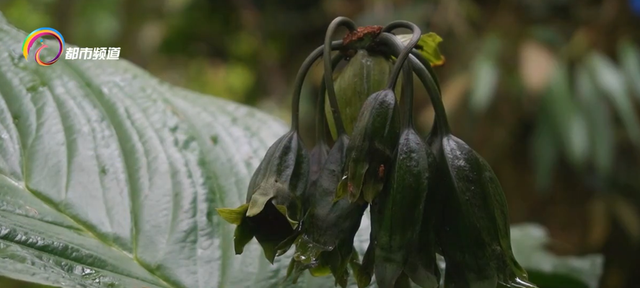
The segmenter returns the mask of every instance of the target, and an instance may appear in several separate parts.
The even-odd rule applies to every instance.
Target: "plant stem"
[[[425,88],[430,99],[435,112],[435,118],[433,127],[437,129],[432,131],[439,133],[444,136],[450,134],[450,128],[444,105],[442,99],[440,87],[434,71],[433,70],[430,64],[418,51],[414,50],[412,52],[409,60],[416,74],[419,78]]]
[[[401,125],[403,129],[409,129],[413,128],[413,72],[409,63],[405,63],[402,70],[403,74],[401,92],[401,107],[404,111]]]
[[[330,24],[325,35],[324,44],[324,81],[328,91],[328,95],[336,129],[338,135],[345,133],[345,131],[337,101],[335,89],[333,83],[333,71],[330,58],[331,52],[329,45],[334,34],[337,29],[342,26],[346,27],[351,32],[356,30],[355,23],[350,19],[346,17],[336,17]]]
[[[395,89],[396,83],[403,66],[412,49],[413,49],[418,42],[421,36],[421,31],[418,26],[410,22],[406,21],[395,21],[390,23],[384,27],[381,34],[390,32],[395,29],[400,28],[404,28],[409,29],[412,33],[412,37],[411,39],[398,55],[396,55],[396,62],[394,66],[387,85],[387,89],[394,91]]]
[[[325,142],[326,131],[325,128],[327,124],[325,111],[324,110],[326,93],[327,89],[326,83],[325,79],[323,79],[320,86],[320,92],[316,110],[317,115],[316,116],[316,132],[317,142],[321,143]],[[334,68],[346,57],[342,54],[338,54],[331,59],[331,67]],[[345,132],[344,128],[342,131]]]
[[[432,71],[425,67],[430,67],[430,63],[416,51],[413,51],[408,58],[414,72],[418,77],[425,88],[434,108],[435,114],[435,120],[434,125],[437,125],[439,133],[443,133],[442,135],[450,134],[450,130],[444,106],[440,94],[439,86],[429,71]],[[391,50],[391,54],[395,56],[399,54],[403,51],[402,43],[395,36],[385,32],[380,34],[378,37],[379,41]]]

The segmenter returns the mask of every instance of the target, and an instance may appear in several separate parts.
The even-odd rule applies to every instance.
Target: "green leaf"
[[[594,254],[582,256],[558,256],[546,251],[545,246],[549,241],[546,229],[539,225],[528,223],[526,224],[513,225],[511,228],[511,237],[514,254],[522,266],[529,272],[531,276],[530,280],[539,285],[540,288],[581,287],[577,282],[581,282],[591,288],[598,288],[599,280],[603,272],[604,262],[604,256],[599,254]],[[537,280],[545,281],[543,283],[535,282]],[[552,283],[548,283],[549,279],[554,280]]]
[[[539,191],[547,191],[553,181],[554,169],[558,160],[559,152],[557,140],[553,132],[553,125],[548,115],[548,111],[543,110],[539,113],[533,137],[531,151],[532,155],[533,167],[535,172],[536,182],[536,189]]]
[[[429,32],[430,33],[423,34],[418,41],[414,49],[418,51],[428,60],[432,67],[443,66],[446,60],[444,56],[440,52],[438,47],[439,43],[443,41],[441,37],[435,33]],[[397,35],[398,39],[405,45],[409,42],[412,36],[411,34],[400,34],[402,35]]]
[[[481,51],[472,62],[471,67],[471,78],[472,76],[471,89],[469,103],[472,110],[477,113],[482,113],[486,111],[492,102],[497,90],[500,74],[500,69],[498,66],[497,59],[500,42],[499,39],[494,36],[489,36],[484,42]]]
[[[629,40],[622,40],[618,46],[618,55],[620,64],[625,74],[627,82],[634,95],[640,100],[640,51],[636,45]]]
[[[542,102],[542,107],[543,111],[540,117],[550,117],[550,126],[556,134],[554,136],[558,138],[562,141],[564,153],[573,165],[579,166],[583,164],[589,155],[589,132],[585,116],[579,108],[572,96],[571,83],[569,79],[569,72],[566,63],[559,63],[555,70],[547,91],[543,97]]]
[[[0,276],[62,287],[222,287],[271,287],[283,280],[291,254],[269,265],[256,241],[251,241],[240,257],[233,254],[233,227],[214,212],[216,208],[237,207],[244,203],[249,180],[267,149],[287,128],[282,122],[257,110],[221,99],[192,92],[165,84],[124,60],[116,61],[61,60],[50,66],[40,66],[22,56],[21,47],[26,34],[9,25],[0,17]],[[304,275],[296,287],[333,287],[333,277],[312,278]],[[53,57],[54,49],[46,48],[42,53],[44,58]],[[47,41],[50,47],[56,47],[54,42]]]
[[[591,130],[590,137],[590,143],[592,143],[592,160],[595,165],[596,170],[602,175],[609,173],[614,159],[615,146],[615,142],[614,126],[612,116],[608,106],[603,97],[599,97],[593,79],[584,64],[578,64],[575,70],[575,84],[577,97],[581,103],[580,107],[587,119],[588,125]]]
[[[640,147],[640,124],[632,102],[622,73],[612,60],[597,52],[592,52],[588,57],[586,61],[591,74],[594,78],[595,82],[600,90],[609,98],[621,119],[629,135],[631,141],[636,145]]]

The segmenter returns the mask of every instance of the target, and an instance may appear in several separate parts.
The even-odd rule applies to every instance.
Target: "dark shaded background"
[[[632,125],[637,120],[640,98],[640,61],[637,44],[640,36],[640,0],[444,0],[440,1],[316,0],[259,1],[255,0],[138,0],[123,1],[49,0],[0,0],[0,11],[17,27],[28,32],[43,26],[58,28],[68,43],[82,47],[122,47],[121,57],[134,62],[158,77],[179,86],[252,105],[288,121],[291,86],[299,65],[310,51],[321,44],[327,24],[338,15],[350,17],[360,25],[383,24],[398,19],[413,21],[425,31],[437,32],[444,40],[440,49],[447,59],[446,65],[436,69],[442,84],[445,104],[455,133],[487,159],[501,181],[509,202],[512,223],[537,222],[547,226],[554,241],[548,248],[560,255],[577,255],[600,252],[606,255],[606,266],[601,288],[637,288],[640,282],[640,177],[640,127]],[[424,132],[428,132],[433,114],[425,97],[418,95],[419,121]],[[303,110],[311,112],[316,85],[306,85]],[[24,284],[0,279],[0,287],[31,287]],[[588,70],[595,79],[579,82],[576,75]],[[557,75],[555,67],[566,67],[566,79]],[[318,83],[321,69],[317,66],[313,73],[314,84]],[[313,119],[304,119],[308,128],[312,129]]]

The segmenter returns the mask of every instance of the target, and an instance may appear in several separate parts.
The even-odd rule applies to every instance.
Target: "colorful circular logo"
[[[35,59],[37,63],[43,66],[48,66],[54,64],[58,60],[62,53],[64,49],[64,39],[62,35],[55,29],[47,27],[43,27],[35,30],[28,35],[25,39],[23,43],[23,53],[24,57],[28,60],[28,55],[30,50],[39,38],[42,46],[38,48],[35,54]],[[54,37],[58,41],[59,45],[59,49],[56,56],[52,59],[48,61],[44,62],[40,59],[40,53],[43,49],[48,47],[41,38],[45,36],[49,36]]]

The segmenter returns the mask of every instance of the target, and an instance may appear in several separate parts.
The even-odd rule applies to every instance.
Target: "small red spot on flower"
[[[383,178],[385,174],[385,168],[383,164],[382,164],[379,166],[378,173],[379,178]]]
[[[351,194],[353,191],[353,186],[351,182],[349,182],[348,185],[348,189]]]

